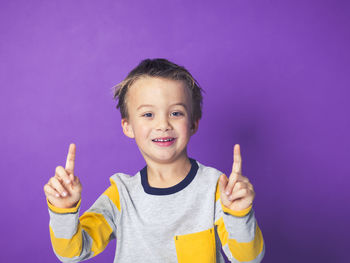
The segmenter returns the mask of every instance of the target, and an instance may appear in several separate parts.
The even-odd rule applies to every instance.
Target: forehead
[[[173,103],[182,103],[188,105],[190,102],[190,94],[183,81],[174,80],[156,77],[142,77],[134,82],[132,86],[128,89],[127,101],[128,105],[135,109],[140,105],[147,104],[157,106],[165,106],[169,105]]]

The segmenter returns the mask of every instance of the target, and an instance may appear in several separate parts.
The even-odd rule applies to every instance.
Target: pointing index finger
[[[71,173],[74,173],[75,156],[76,149],[76,145],[73,143],[71,143],[69,147],[69,149],[66,161],[65,169]]]
[[[242,160],[240,150],[240,146],[241,145],[237,144],[234,147],[234,161],[232,169],[233,172],[238,174],[242,174]]]

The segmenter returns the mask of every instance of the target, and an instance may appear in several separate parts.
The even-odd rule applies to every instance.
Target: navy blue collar
[[[148,182],[147,168],[147,164],[140,172],[141,178],[141,182],[145,192],[149,194],[156,195],[167,195],[175,193],[182,190],[183,189],[192,182],[192,181],[195,177],[199,168],[197,163],[195,159],[189,158],[189,159],[191,163],[191,168],[189,172],[185,178],[182,181],[175,185],[168,188],[161,188],[151,187]]]

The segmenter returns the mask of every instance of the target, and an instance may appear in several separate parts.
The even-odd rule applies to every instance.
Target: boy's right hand
[[[69,147],[65,169],[61,166],[57,166],[55,171],[55,175],[49,179],[48,183],[44,187],[44,191],[47,198],[50,203],[54,206],[60,208],[71,208],[75,206],[79,201],[81,197],[82,186],[78,177],[74,175],[74,167],[76,147],[72,142]]]

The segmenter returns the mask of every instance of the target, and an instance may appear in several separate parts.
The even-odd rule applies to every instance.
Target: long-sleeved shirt
[[[49,207],[50,221],[49,225],[51,240],[55,254],[63,262],[78,262],[95,256],[104,250],[109,241],[116,238],[116,244],[115,263],[145,262],[160,263],[169,262],[202,263],[225,262],[220,250],[221,246],[230,262],[261,262],[265,252],[265,246],[261,231],[257,223],[252,206],[240,211],[234,211],[224,206],[220,200],[219,178],[222,173],[214,168],[203,165],[190,157],[191,169],[185,178],[177,184],[168,188],[156,188],[149,185],[147,173],[147,166],[133,176],[122,173],[116,173],[110,177],[110,185],[88,210],[79,217],[80,201],[74,208],[64,209],[55,207],[47,201]]]

